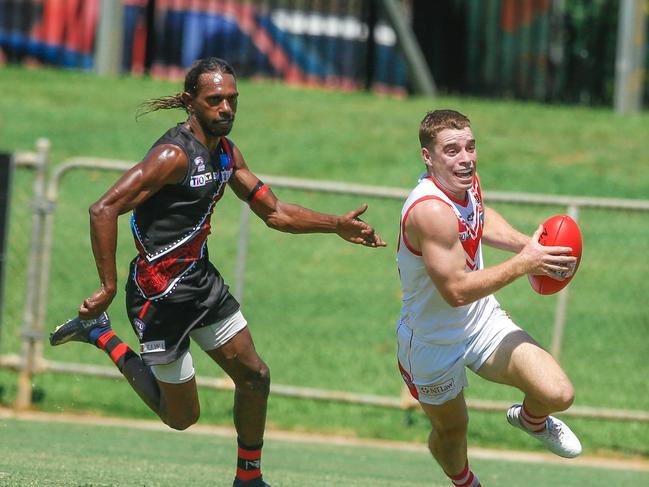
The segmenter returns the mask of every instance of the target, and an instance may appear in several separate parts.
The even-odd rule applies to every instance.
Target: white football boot
[[[522,425],[520,417],[522,406],[518,404],[513,404],[507,412],[507,420],[511,425],[524,431],[541,442],[551,451],[557,455],[566,458],[573,458],[579,455],[582,451],[581,443],[577,437],[564,422],[552,416],[548,416],[546,423],[546,428],[542,431],[537,433],[530,431]]]

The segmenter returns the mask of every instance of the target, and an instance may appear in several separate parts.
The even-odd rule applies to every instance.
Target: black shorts
[[[130,322],[140,342],[140,355],[146,365],[162,365],[172,362],[181,356],[189,347],[190,338],[189,334],[193,329],[207,326],[230,316],[239,310],[239,302],[229,293],[227,285],[213,286],[206,296],[180,301],[165,298],[153,301],[144,297],[133,280],[129,279],[126,288],[126,307]]]

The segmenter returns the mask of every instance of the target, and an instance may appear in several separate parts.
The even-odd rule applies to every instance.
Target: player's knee
[[[263,362],[262,365],[259,369],[255,375],[254,388],[266,397],[268,396],[270,389],[270,371],[268,366]]]
[[[439,423],[433,426],[431,437],[435,442],[440,442],[444,443],[464,441],[468,430],[468,417],[465,417],[456,421]]]
[[[195,423],[195,421],[179,419],[168,420],[167,424],[169,427],[175,430],[181,431],[185,430]]]
[[[454,450],[466,444],[467,428],[460,425],[454,427],[442,428],[433,428],[429,437],[429,449],[435,458],[438,458],[439,452],[444,451]]]
[[[240,391],[262,396],[266,398],[269,394],[270,386],[270,371],[268,367],[265,363],[260,361],[260,362],[256,367],[248,369],[241,380],[235,382]]]
[[[557,400],[557,406],[559,407],[558,411],[562,411],[567,409],[573,404],[575,396],[574,390],[573,386],[570,384],[563,388]]]
[[[170,428],[177,430],[185,430],[197,422],[200,416],[200,405],[196,403],[191,405],[188,405],[181,410],[172,413],[168,412],[167,413],[163,420]]]
[[[553,389],[546,399],[549,407],[554,411],[563,411],[569,408],[572,404],[574,400],[574,394],[575,396],[574,388],[570,382],[567,382],[559,385]]]
[[[184,430],[188,428],[197,422],[201,413],[197,410],[194,411],[190,411],[180,416],[166,418],[165,423],[171,428],[177,430]]]

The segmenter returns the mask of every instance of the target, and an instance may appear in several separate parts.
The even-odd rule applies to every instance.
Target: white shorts
[[[397,330],[399,368],[404,381],[414,398],[421,402],[434,405],[441,405],[456,397],[468,384],[465,366],[476,372],[492,354],[507,335],[520,329],[500,307],[496,307],[485,323],[463,342],[450,345],[439,345],[418,339],[406,325],[400,325]]]
[[[220,347],[227,343],[233,336],[247,326],[247,322],[239,310],[227,318],[216,322],[211,325],[192,330],[189,336],[205,351],[209,351]],[[177,384],[183,383],[192,379],[195,374],[192,358],[189,349],[178,358],[169,364],[151,366],[152,374],[161,382]]]

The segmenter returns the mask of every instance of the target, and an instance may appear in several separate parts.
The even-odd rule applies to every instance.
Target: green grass
[[[395,100],[363,94],[347,94],[288,88],[279,84],[240,82],[241,100],[234,137],[254,172],[410,188],[421,170],[416,139],[418,122],[429,108],[451,106],[471,116],[478,139],[483,187],[492,190],[641,198],[649,195],[649,165],[640,149],[649,121],[647,114],[623,119],[609,111],[456,98]],[[400,293],[394,255],[401,201],[278,190],[280,198],[329,212],[342,213],[367,200],[371,205],[366,217],[390,244],[387,249],[372,250],[348,245],[330,235],[295,236],[269,231],[261,222],[253,220],[243,307],[261,355],[270,366],[274,383],[397,396],[403,387],[395,366],[394,324],[399,312]],[[649,290],[641,263],[649,236],[649,214],[584,209],[578,218],[584,235],[584,259],[570,289],[569,315],[562,360],[577,389],[576,405],[649,410],[646,379],[649,375],[649,314],[642,304]],[[30,150],[37,136],[51,138],[53,166],[72,156],[97,156],[137,161],[167,126],[183,118],[181,112],[152,114],[136,123],[132,116],[139,101],[178,90],[178,83],[126,78],[111,79],[70,72],[4,68],[0,77],[0,150]],[[98,282],[88,239],[87,208],[118,177],[114,172],[78,171],[65,176],[58,201],[46,325],[50,328],[69,317]],[[280,428],[344,433],[361,436],[425,441],[428,425],[420,414],[406,427],[403,412],[273,397],[268,422]],[[12,201],[7,280],[0,339],[0,353],[19,352],[29,239],[31,178],[26,170],[18,170]],[[44,374],[33,381],[43,396],[37,406],[47,410],[90,410],[127,416],[151,417],[124,382]],[[550,345],[556,297],[539,297],[523,278],[497,294],[512,317],[543,344]],[[590,453],[602,451],[649,455],[649,425],[570,420]],[[228,192],[215,212],[209,254],[228,282],[233,283],[240,203]],[[471,413],[470,444],[535,449],[522,435],[507,434],[502,414]],[[548,216],[566,209],[504,205],[495,207],[522,231],[530,232]],[[230,424],[231,394],[202,390],[203,422]],[[110,361],[94,348],[73,344],[44,352],[48,359],[108,365]],[[519,401],[517,391],[471,377],[467,397]],[[127,217],[121,219],[118,253],[120,283],[125,283],[128,262],[134,253]],[[137,343],[126,320],[121,290],[110,310],[118,333],[133,346]],[[1,403],[10,404],[15,394],[15,375],[0,370]],[[214,376],[221,372],[199,351],[193,354],[199,375]],[[486,251],[488,264],[505,258],[505,253]]]
[[[85,486],[89,487],[118,486],[229,486],[234,473],[235,442],[233,438],[188,432],[152,431],[131,428],[36,422],[9,419],[0,421],[0,484],[7,487],[50,486]],[[449,482],[435,465],[427,452],[392,449],[296,442],[272,439],[264,447],[263,468],[266,478],[274,487],[331,486],[359,487],[368,485],[389,487],[446,486]],[[545,465],[506,461],[474,460],[471,465],[485,486],[518,486],[523,475],[529,487],[579,486],[606,487],[614,485],[643,485],[649,481],[649,473],[556,465]]]
[[[646,160],[644,145],[649,114],[622,117],[609,110],[469,98],[430,98],[414,97],[404,100],[377,97],[366,93],[343,93],[293,88],[277,83],[239,81],[241,95],[233,139],[241,148],[254,172],[402,187],[410,187],[422,168],[417,137],[419,122],[429,109],[451,107],[466,113],[472,120],[477,140],[483,186],[488,190],[646,198],[649,193],[649,167],[641,162]],[[126,77],[104,78],[68,71],[2,67],[0,79],[3,95],[0,99],[0,150],[32,150],[37,137],[49,137],[53,144],[53,163],[58,164],[65,158],[82,155],[138,160],[169,125],[182,119],[182,111],[158,112],[134,121],[136,106],[145,99],[175,93],[180,89],[180,83]]]

